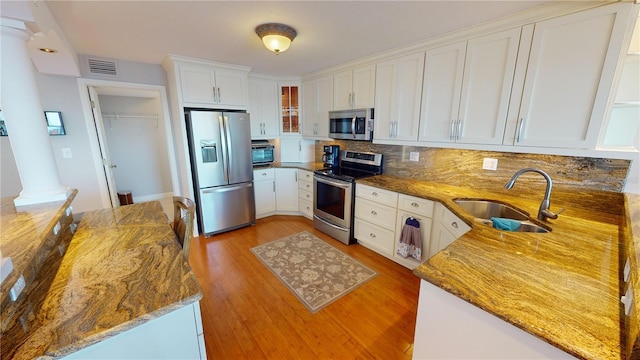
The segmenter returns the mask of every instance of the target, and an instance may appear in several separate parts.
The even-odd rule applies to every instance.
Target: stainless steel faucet
[[[558,215],[557,213],[554,213],[549,210],[550,202],[550,197],[552,186],[552,180],[549,175],[545,172],[541,170],[533,168],[525,168],[516,172],[511,179],[503,186],[507,189],[511,189],[514,185],[517,178],[521,175],[526,172],[535,172],[541,174],[545,179],[547,184],[544,197],[540,205],[538,214],[537,219],[545,221],[549,218],[553,219],[557,219]]]

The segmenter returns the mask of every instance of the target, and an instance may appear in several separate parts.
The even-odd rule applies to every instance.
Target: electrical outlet
[[[408,160],[413,161],[417,161],[415,162],[419,161],[419,152],[410,152],[410,159]]]
[[[16,301],[21,293],[24,289],[26,287],[26,283],[23,275],[22,274],[13,286],[10,291],[10,297],[12,301]]]
[[[498,160],[499,159],[489,158],[484,158],[482,168],[485,170],[493,170],[493,171],[497,170]]]
[[[71,148],[62,148],[61,150],[62,156],[64,159],[68,159],[72,158],[72,153]]]

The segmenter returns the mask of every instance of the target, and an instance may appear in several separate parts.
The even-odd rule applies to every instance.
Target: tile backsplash
[[[322,145],[331,144],[338,144],[342,150],[370,151],[384,154],[384,170],[385,174],[441,183],[458,186],[470,186],[500,192],[509,190],[501,188],[513,175],[517,171],[523,168],[538,168],[548,173],[553,180],[553,187],[566,190],[622,192],[630,164],[629,160],[514,153],[472,150],[373,144],[368,142],[335,140],[337,141],[316,141],[315,152],[316,161],[321,161]],[[521,176],[513,188],[523,191],[532,186],[536,188],[531,191],[540,194],[539,184],[545,184],[544,178],[538,174],[531,173]],[[483,158],[498,159],[497,170],[482,170]],[[415,162],[409,160],[411,152],[418,152],[420,161]]]

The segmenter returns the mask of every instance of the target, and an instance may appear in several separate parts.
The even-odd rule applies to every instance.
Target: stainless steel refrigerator
[[[208,236],[255,223],[255,203],[253,185],[253,173],[251,155],[250,117],[248,113],[199,110],[185,110],[185,117],[187,122],[188,136],[194,186],[196,197],[198,225],[201,234]]]

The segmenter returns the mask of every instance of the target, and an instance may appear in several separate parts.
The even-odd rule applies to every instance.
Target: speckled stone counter
[[[84,213],[75,234],[71,240],[64,256],[49,256],[39,274],[37,282],[28,291],[28,300],[22,304],[19,317],[2,333],[1,354],[2,359],[30,359],[38,357],[53,358],[64,356],[111,337],[199,300],[202,296],[200,287],[184,256],[159,202],[155,201]]]
[[[549,233],[520,233],[499,231],[480,223],[452,201],[456,198],[492,199],[507,203],[527,212],[535,219],[543,192],[541,188],[540,198],[520,198],[515,190],[508,195],[475,190],[471,187],[459,187],[382,175],[359,180],[356,182],[440,202],[473,227],[470,231],[414,270],[417,276],[579,358],[594,359],[626,359],[623,354],[624,336],[620,333],[625,324],[620,303],[620,250],[621,241],[620,230],[625,217],[618,209],[624,208],[624,194],[604,192],[594,201],[594,194],[561,194],[560,198],[573,198],[571,205],[556,219],[544,223],[553,230]],[[637,228],[640,218],[639,210],[635,209],[628,220]],[[575,197],[589,197],[586,207],[575,207]],[[556,211],[565,204],[555,200],[551,194],[551,210]]]
[[[275,162],[271,164],[266,166],[254,166],[254,170],[258,169],[269,168],[295,168],[309,171],[313,171],[323,168],[323,164],[320,162],[316,162],[294,163],[289,163]]]
[[[9,291],[22,274],[27,284],[31,282],[41,267],[46,257],[57,241],[57,233],[71,223],[71,204],[77,194],[77,190],[73,190],[71,194],[66,200],[26,206],[16,209],[13,201],[15,197],[0,198],[0,250],[3,257],[11,258],[14,269],[1,284],[0,291],[0,300],[4,304],[8,301]],[[54,228],[60,222],[60,228],[53,236]]]

